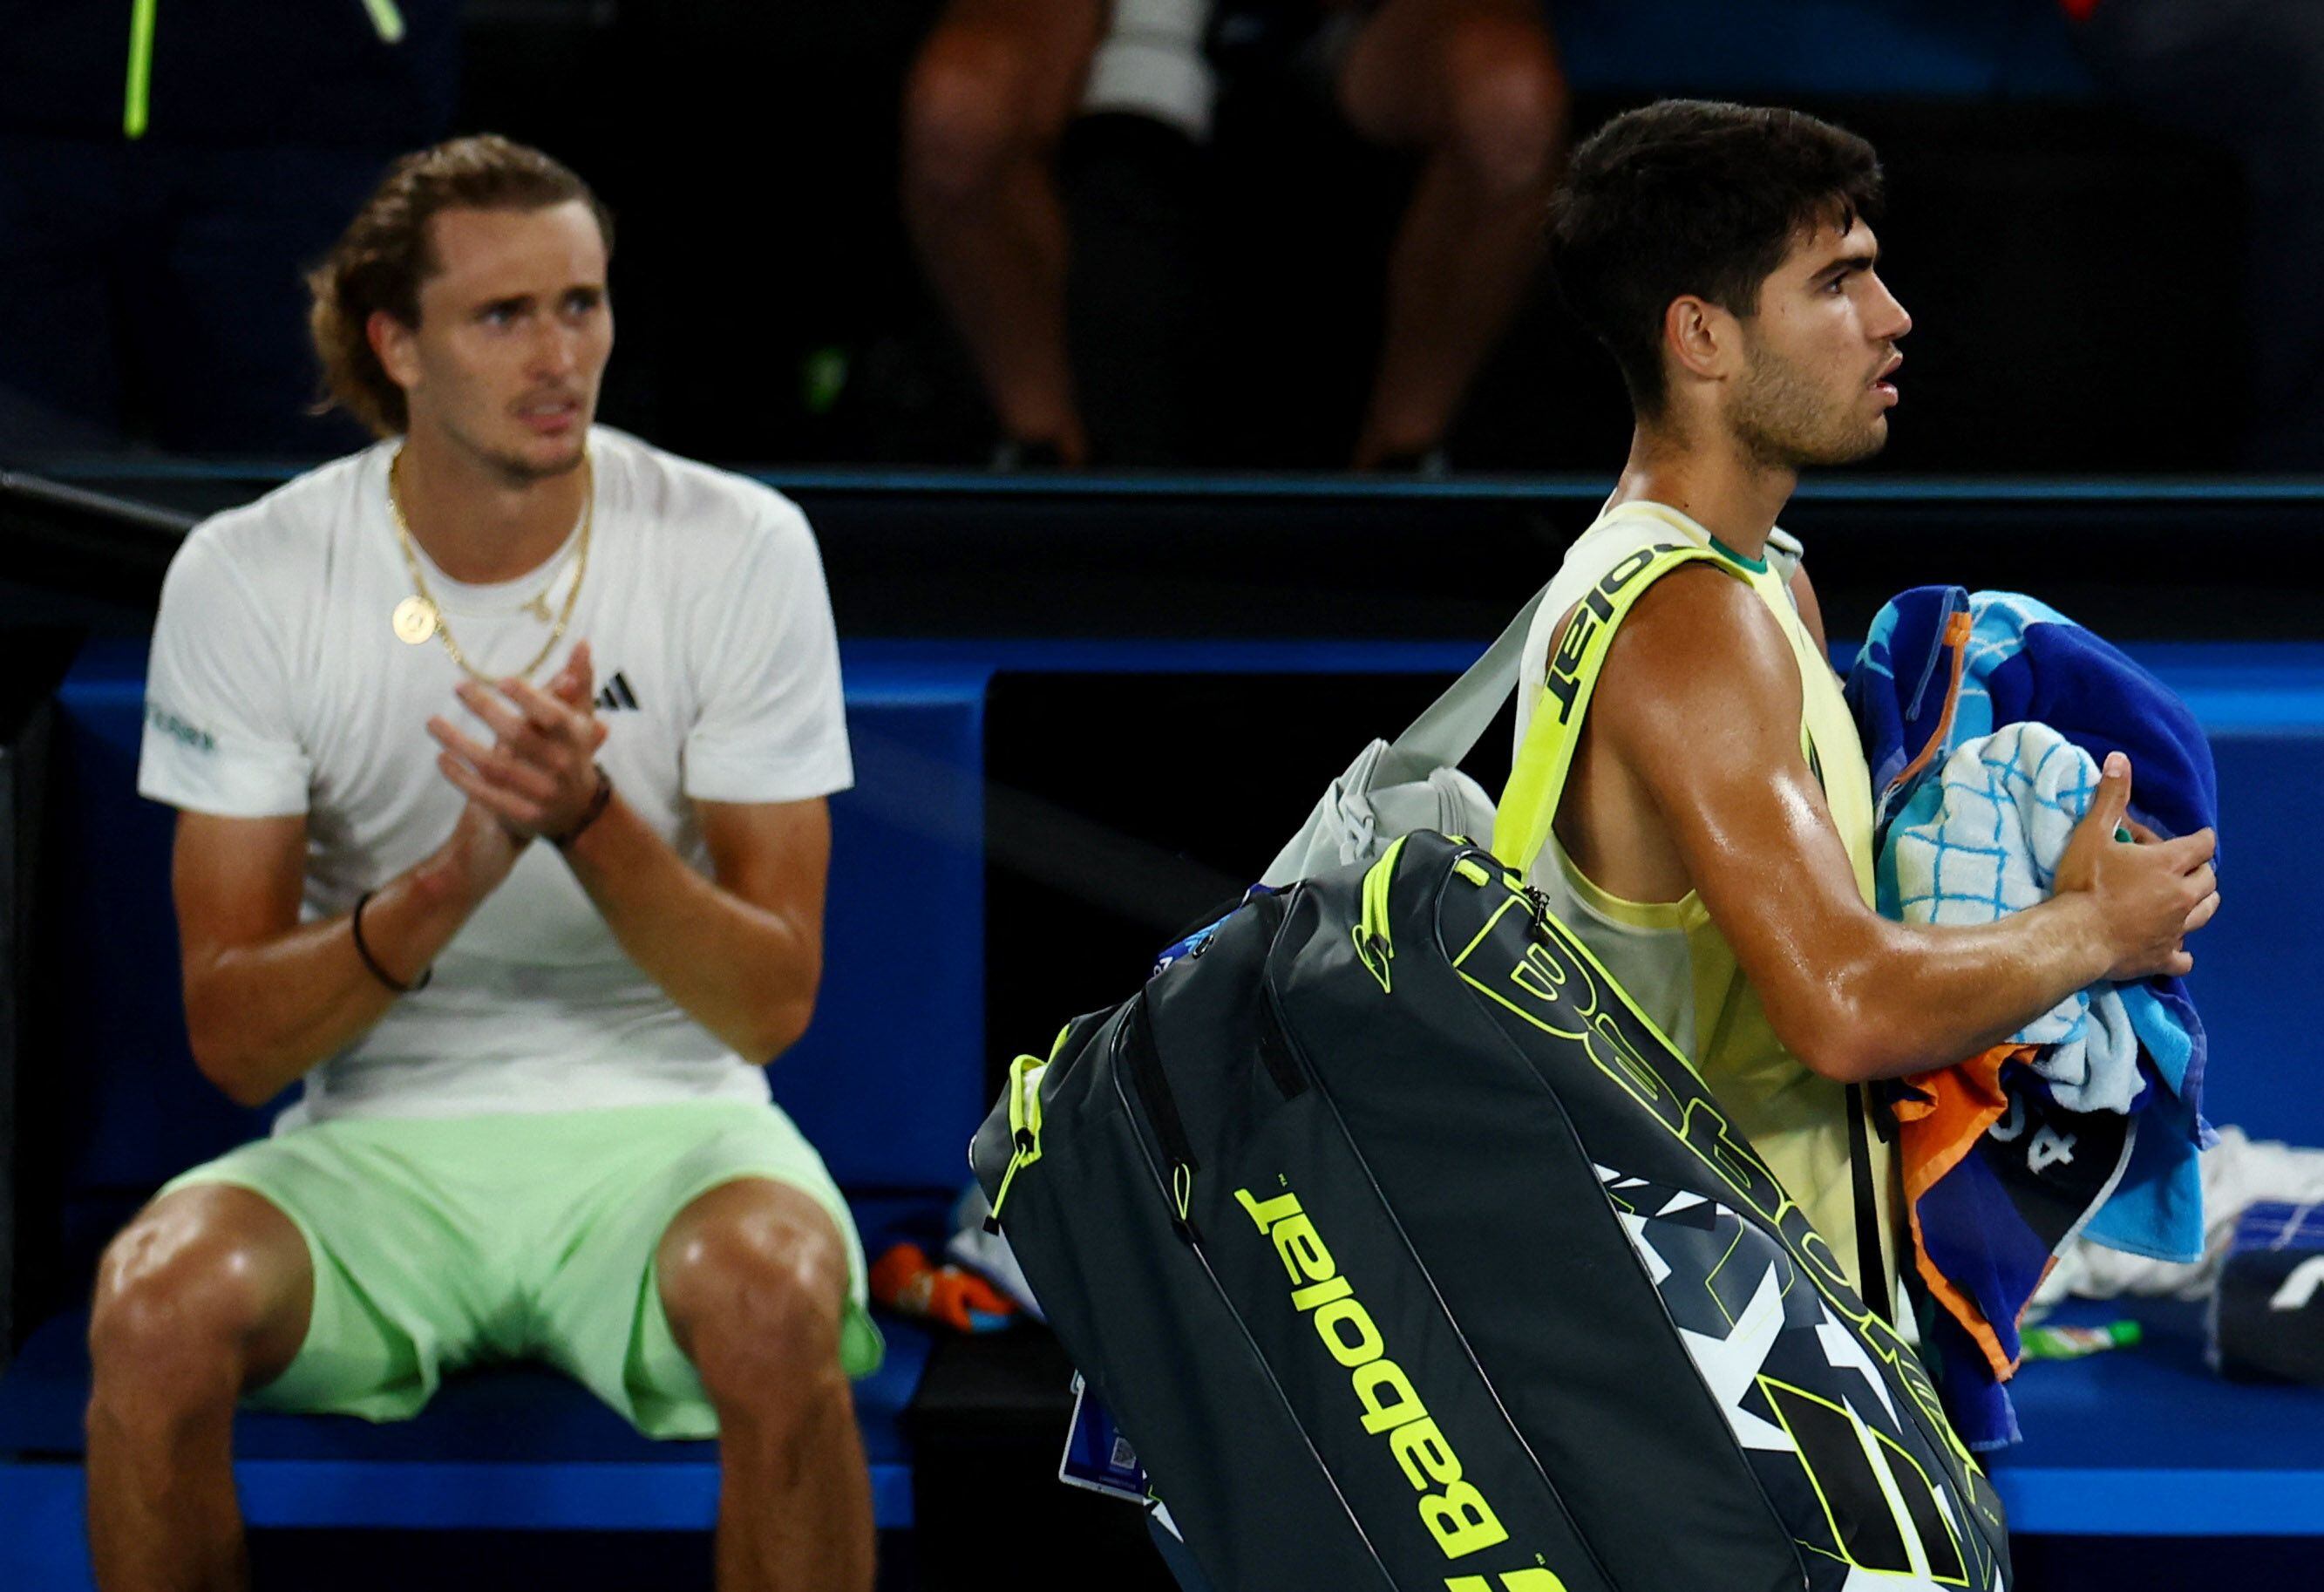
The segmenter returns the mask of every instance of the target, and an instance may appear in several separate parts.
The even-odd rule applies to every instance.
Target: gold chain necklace
[[[415,593],[398,603],[390,620],[397,637],[410,645],[422,645],[432,636],[440,638],[448,655],[473,680],[488,685],[495,679],[473,666],[454,638],[442,609],[428,588],[412,536],[400,504],[398,489],[402,454],[400,449],[389,467],[387,503]],[[594,464],[584,451],[585,507],[579,529],[574,578],[550,633],[540,652],[516,675],[527,680],[551,655],[568,625],[586,575],[594,519]],[[562,574],[560,569],[521,610],[547,617],[546,597]]]

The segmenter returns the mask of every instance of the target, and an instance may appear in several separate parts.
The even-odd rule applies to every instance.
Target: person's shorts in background
[[[851,1377],[876,1369],[883,1346],[866,1312],[864,1260],[848,1208],[816,1152],[777,1107],[729,1101],[701,1101],[564,1113],[445,1119],[338,1118],[244,1145],[171,1181],[163,1194],[194,1184],[227,1183],[253,1190],[284,1210],[304,1235],[316,1277],[309,1331],[290,1365],[245,1402],[270,1410],[405,1420],[423,1408],[447,1370],[504,1360],[539,1359],[576,1378],[650,1438],[715,1436],[717,1421],[692,1365],[675,1343],[659,1300],[653,1257],[670,1220],[704,1191],[739,1178],[762,1177],[808,1192],[829,1214],[849,1252],[850,1291],[841,1337],[841,1363]]]

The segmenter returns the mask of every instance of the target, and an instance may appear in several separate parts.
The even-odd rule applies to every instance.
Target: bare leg
[[[869,1475],[837,1347],[849,1274],[843,1241],[830,1219],[809,1195],[765,1179],[742,1179],[710,1189],[682,1210],[662,1238],[657,1257],[661,1299],[677,1342],[693,1361],[719,1418],[722,1487],[716,1544],[717,1585],[723,1592],[868,1592],[872,1586],[874,1535]]]
[[[953,0],[911,69],[904,97],[902,208],[928,276],[970,348],[1003,429],[1013,440],[1053,444],[1069,465],[1083,462],[1087,447],[1074,393],[1065,332],[1065,296],[1069,239],[1053,171],[1056,144],[1074,111],[1105,17],[1102,0]]]
[[[1358,133],[1379,143],[1422,147],[1425,164],[1390,255],[1382,356],[1355,460],[1360,469],[1435,446],[1450,427],[1470,383],[1510,319],[1537,256],[1548,194],[1564,151],[1566,89],[1536,0],[1387,0],[1352,42],[1339,83],[1342,106]]]
[[[288,1217],[263,1197],[235,1186],[208,1185],[185,1189],[150,1207],[109,1246],[100,1269],[90,1329],[95,1385],[88,1412],[88,1517],[96,1578],[106,1592],[224,1592],[247,1584],[247,1560],[231,1466],[232,1415],[238,1394],[279,1374],[295,1356],[307,1330],[313,1277],[304,1240]]]

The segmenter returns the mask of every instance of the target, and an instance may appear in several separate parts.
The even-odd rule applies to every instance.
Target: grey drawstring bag
[[[1266,869],[1259,883],[1276,890],[1339,866],[1374,860],[1399,836],[1423,830],[1489,841],[1494,828],[1495,801],[1457,765],[1479,742],[1515,689],[1525,641],[1547,589],[1546,585],[1526,604],[1486,652],[1392,741],[1373,739],[1326,791],[1300,829]]]

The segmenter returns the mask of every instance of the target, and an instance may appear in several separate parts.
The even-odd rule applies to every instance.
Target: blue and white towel
[[[2217,776],[2208,741],[2187,705],[2126,653],[2049,606],[2022,594],[1931,586],[1902,592],[1877,614],[1846,684],[1872,777],[1883,856],[1889,829],[1920,804],[1953,753],[2011,723],[2040,723],[2061,734],[2096,763],[2119,749],[2133,761],[2130,814],[2169,839],[2218,825]],[[2114,1195],[2083,1231],[2086,1238],[2149,1258],[2179,1262],[2200,1254],[2203,1224],[2197,1150],[2212,1137],[2200,1112],[2208,1043],[2183,978],[2143,980],[2127,1008],[2163,1087],[2145,1097],[2133,1160]]]
[[[1903,921],[1965,925],[1989,922],[2049,899],[2067,843],[2095,797],[2099,770],[2091,755],[2044,724],[2015,724],[1958,745],[1934,779],[1922,782],[1889,824],[1879,875],[1883,914]],[[2070,1110],[2130,1113],[2145,1086],[2139,1067],[2139,1048],[2184,1053],[2187,1035],[2144,986],[2100,984],[2072,995],[2013,1036],[2014,1041],[2044,1048],[2033,1069],[2046,1081],[2056,1103]]]
[[[2125,654],[2043,604],[2015,594],[1923,587],[1896,597],[1877,615],[1847,685],[1874,781],[1879,907],[1897,920],[1963,924],[1992,921],[2049,897],[2070,836],[2095,796],[2099,762],[2116,749],[2132,758],[2132,815],[2170,838],[2215,824],[2218,801],[2209,744],[2186,707]],[[2205,1041],[2183,980],[2095,986],[2071,995],[2015,1036],[2032,1059],[2004,1058],[1993,1078],[2008,1108],[1972,1110],[1973,1145],[1917,1125],[1904,1139],[1919,1269],[1932,1279],[1928,1342],[1949,1410],[1972,1449],[2003,1447],[2019,1435],[2004,1383],[2018,1355],[2015,1324],[2052,1258],[2074,1236],[2154,1259],[2190,1260],[2203,1246],[2203,1205],[2197,1150],[2209,1135],[2199,1115]],[[1944,1110],[1945,1090],[1886,1085],[1898,1109]],[[1914,1134],[1928,1161],[1912,1163]]]

